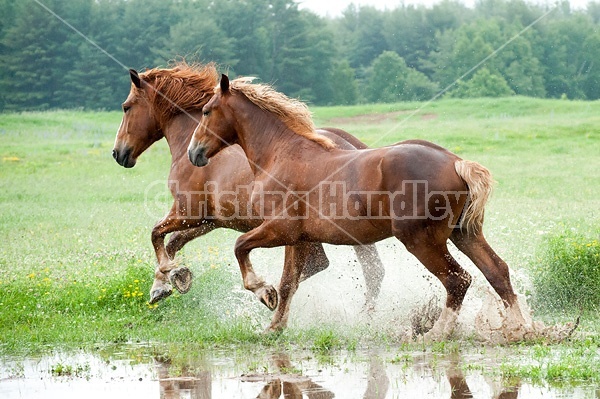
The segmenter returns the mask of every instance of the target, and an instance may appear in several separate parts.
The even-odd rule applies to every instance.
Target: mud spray
[[[325,245],[325,250],[330,261],[330,267],[302,283],[293,299],[289,322],[290,327],[306,327],[327,325],[344,326],[366,325],[398,336],[407,340],[430,328],[444,305],[446,294],[441,283],[394,239],[387,239],[376,244],[385,269],[385,274],[375,308],[370,311],[365,310],[365,279],[359,262],[352,247]],[[511,324],[511,320],[498,296],[492,289],[482,274],[468,258],[450,244],[450,251],[455,258],[472,276],[473,280],[460,312],[454,334],[457,339],[476,339],[492,344],[499,344],[513,341],[516,327]],[[549,326],[535,320],[523,295],[519,295],[520,307],[526,322],[524,339],[545,339],[549,341],[561,341],[570,335],[574,328],[573,324]],[[276,284],[280,279],[283,261],[283,251],[273,249],[265,250],[259,249],[252,252],[252,260],[256,271],[271,283]],[[527,275],[511,270],[511,279],[516,292],[524,291],[529,285]]]

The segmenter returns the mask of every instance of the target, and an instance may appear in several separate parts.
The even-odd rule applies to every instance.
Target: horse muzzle
[[[208,164],[209,160],[206,155],[206,148],[198,145],[198,146],[188,148],[188,156],[191,163],[195,166],[200,167],[204,166]]]
[[[123,150],[118,150],[115,148],[112,152],[113,157],[118,164],[126,168],[130,168],[136,165],[136,159],[131,156],[132,152],[130,148]]]

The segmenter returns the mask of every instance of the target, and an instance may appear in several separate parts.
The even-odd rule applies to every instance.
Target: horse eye
[[[123,111],[124,113],[128,112],[131,108],[130,106],[123,105]]]
[[[209,110],[203,110],[203,116],[207,116],[211,113],[210,112]]]

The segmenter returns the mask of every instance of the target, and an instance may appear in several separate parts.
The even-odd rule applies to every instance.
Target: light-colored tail
[[[464,180],[468,187],[469,193],[469,202],[466,211],[464,211],[460,222],[460,228],[466,228],[467,233],[476,233],[481,231],[484,218],[484,208],[492,191],[494,181],[488,169],[476,162],[465,160],[459,160],[455,162],[455,169],[458,175]]]

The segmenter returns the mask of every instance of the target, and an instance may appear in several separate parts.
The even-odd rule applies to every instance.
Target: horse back
[[[428,141],[420,140],[409,140],[386,148],[381,164],[381,173],[386,184],[392,185],[407,181],[425,181],[431,190],[462,190],[466,189],[464,182],[455,171],[455,162],[461,160],[458,156],[444,148]]]

